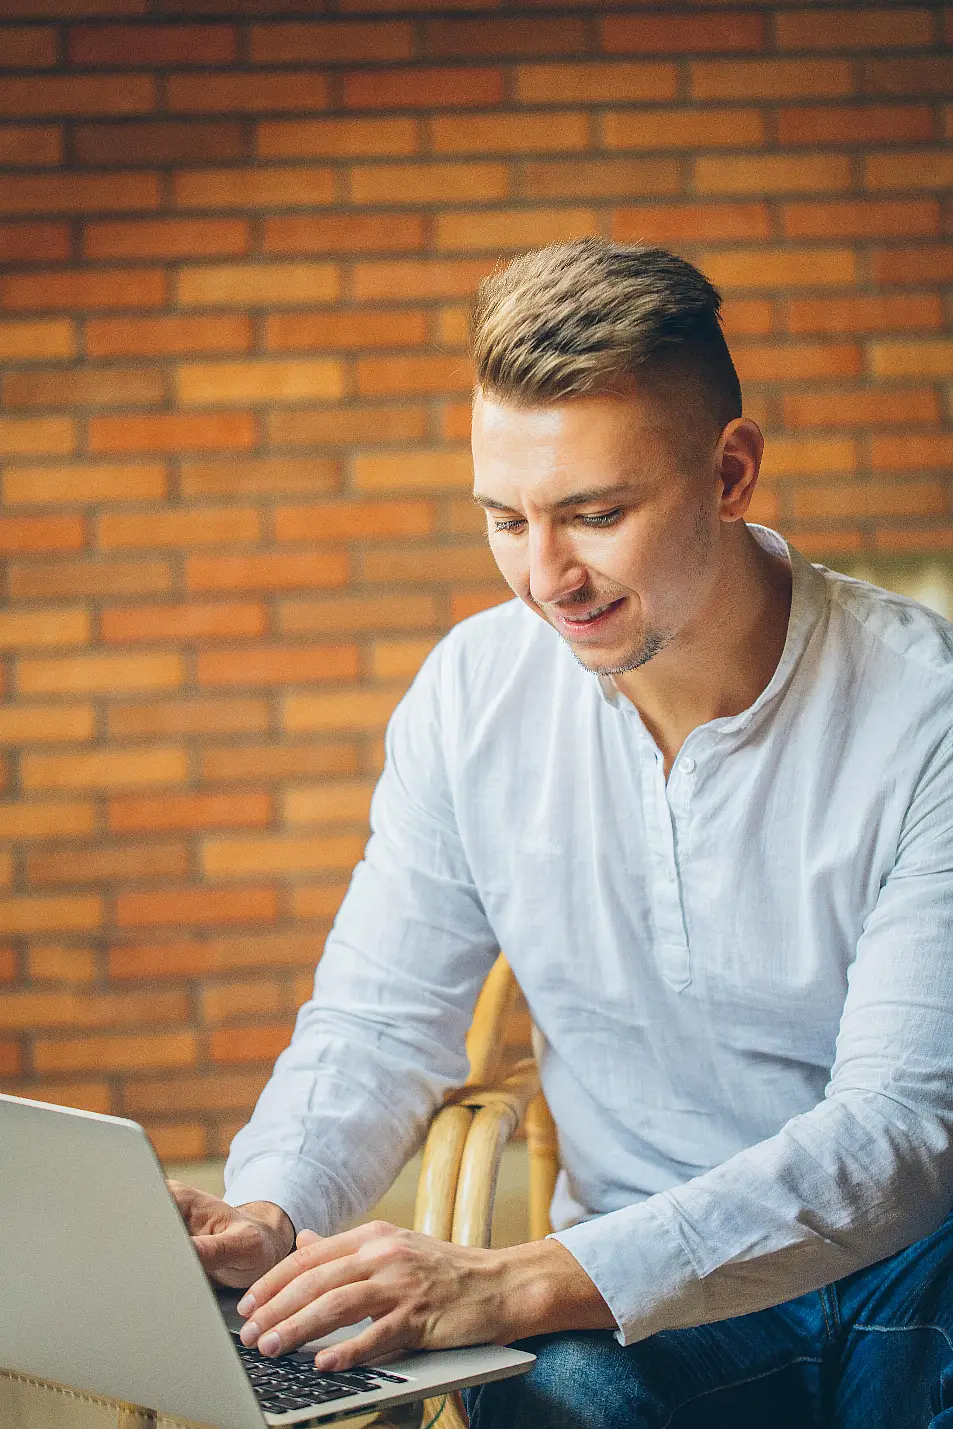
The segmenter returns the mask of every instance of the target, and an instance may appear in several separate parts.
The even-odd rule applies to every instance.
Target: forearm
[[[573,1255],[556,1240],[546,1239],[486,1252],[489,1263],[495,1272],[499,1288],[497,1311],[499,1322],[498,1340],[508,1343],[535,1335],[587,1329],[615,1329],[615,1317],[593,1282]]]
[[[252,1201],[237,1207],[248,1216],[266,1225],[274,1231],[284,1249],[282,1253],[287,1255],[295,1248],[296,1229],[288,1214],[279,1206],[272,1202],[264,1201]]]

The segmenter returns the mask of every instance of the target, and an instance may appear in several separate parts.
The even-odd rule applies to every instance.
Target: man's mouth
[[[551,612],[554,622],[568,633],[577,634],[590,631],[595,627],[608,619],[623,604],[624,598],[620,598],[582,613],[570,616],[560,610]]]

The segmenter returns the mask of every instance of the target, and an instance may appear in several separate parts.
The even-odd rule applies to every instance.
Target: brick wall
[[[951,548],[951,229],[953,10],[939,6],[636,5],[408,7],[391,0],[341,0],[320,19],[316,0],[0,0],[0,451],[7,603],[0,614],[2,775],[0,887],[0,1077],[4,1088],[141,1118],[167,1158],[221,1153],[283,1046],[351,867],[360,854],[385,719],[427,650],[451,623],[502,594],[468,496],[465,310],[476,280],[509,248],[587,232],[660,241],[696,258],[727,295],[727,326],[752,413],[770,437],[759,513],[818,556]]]

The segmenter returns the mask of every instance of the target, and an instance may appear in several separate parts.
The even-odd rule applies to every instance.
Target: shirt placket
[[[684,990],[691,982],[690,954],[683,910],[676,830],[676,812],[683,813],[694,763],[684,770],[676,765],[666,786],[662,755],[655,749],[654,757],[644,760],[642,768],[643,800],[649,837],[654,913],[658,940],[657,956],[665,980],[676,990]]]

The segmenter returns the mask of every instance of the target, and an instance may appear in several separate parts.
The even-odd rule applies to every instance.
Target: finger
[[[261,1238],[259,1228],[247,1222],[237,1221],[216,1232],[195,1234],[191,1236],[192,1243],[203,1266],[237,1262],[246,1259],[253,1265],[260,1264],[260,1246]]]
[[[369,1271],[358,1263],[355,1256],[341,1258],[328,1266],[315,1267],[304,1271],[266,1303],[255,1310],[253,1319],[249,1319],[241,1332],[244,1344],[254,1344],[258,1336],[273,1329],[300,1311],[345,1286],[365,1282],[369,1277]]]
[[[359,1365],[381,1364],[419,1348],[419,1339],[410,1332],[406,1324],[401,1324],[396,1314],[391,1313],[375,1320],[371,1326],[359,1334],[317,1353],[314,1362],[317,1369],[324,1371],[343,1371]]]
[[[246,1314],[255,1311],[288,1285],[295,1278],[303,1272],[321,1264],[326,1264],[354,1252],[369,1239],[369,1227],[363,1226],[332,1237],[320,1238],[293,1252],[253,1284],[243,1301],[241,1313]]]
[[[262,1355],[271,1357],[288,1352],[343,1327],[357,1322],[384,1310],[384,1305],[380,1303],[380,1292],[367,1281],[358,1281],[334,1288],[319,1298],[308,1302],[300,1311],[281,1319],[257,1338],[257,1348]],[[241,1339],[247,1344],[246,1333],[254,1333],[258,1328],[253,1321],[242,1329]]]
[[[315,1232],[309,1229],[305,1229],[297,1233],[296,1240],[296,1247],[301,1248],[318,1243],[322,1238]]]

